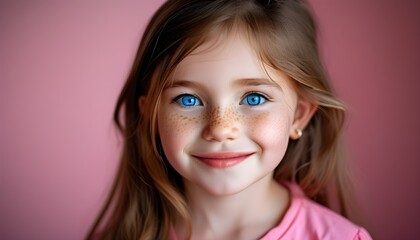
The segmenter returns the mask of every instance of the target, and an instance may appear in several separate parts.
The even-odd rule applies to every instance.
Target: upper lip
[[[244,156],[248,156],[253,154],[253,152],[208,152],[210,153],[206,153],[192,154],[193,156],[198,158],[213,159],[221,159],[219,160],[235,158]]]

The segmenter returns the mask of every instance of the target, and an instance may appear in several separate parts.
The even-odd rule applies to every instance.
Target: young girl
[[[155,13],[144,34],[130,75],[119,97],[114,118],[124,137],[124,145],[121,164],[108,200],[87,238],[114,239],[371,239],[366,231],[330,210],[329,196],[339,200],[343,215],[345,208],[342,193],[344,179],[341,168],[340,137],[344,119],[344,106],[333,96],[318,55],[315,26],[307,4],[298,0],[169,0]],[[336,186],[336,195],[327,194],[332,185]]]

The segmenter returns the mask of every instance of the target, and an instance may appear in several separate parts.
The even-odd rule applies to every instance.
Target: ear
[[[296,108],[294,120],[292,125],[290,129],[290,138],[294,140],[299,139],[302,135],[302,133],[304,129],[305,128],[316,111],[318,107],[319,106],[315,103],[301,97],[299,97]]]
[[[146,100],[145,96],[141,96],[138,101],[138,105],[140,112],[141,115],[145,114],[144,113],[144,109],[146,105]]]

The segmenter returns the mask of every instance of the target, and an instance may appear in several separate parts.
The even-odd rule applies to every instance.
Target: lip
[[[206,153],[191,155],[201,161],[203,163],[212,168],[218,168],[220,169],[232,167],[240,163],[250,156],[254,154],[253,152],[214,152],[210,153]]]

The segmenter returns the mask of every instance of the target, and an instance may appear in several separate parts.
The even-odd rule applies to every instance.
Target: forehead
[[[244,75],[249,74],[254,75],[263,73],[263,65],[257,53],[246,37],[238,32],[223,37],[219,37],[205,42],[199,46],[182,60],[177,66],[174,73],[175,77],[180,75],[184,76],[187,75],[227,73],[237,70],[243,73]]]
[[[194,81],[199,80],[216,83],[221,80],[225,82],[237,79],[270,79],[279,86],[289,85],[288,76],[263,63],[255,47],[249,37],[241,31],[237,31],[225,36],[213,39],[202,44],[181,61],[176,67],[169,80],[168,86],[174,81],[181,80]]]

